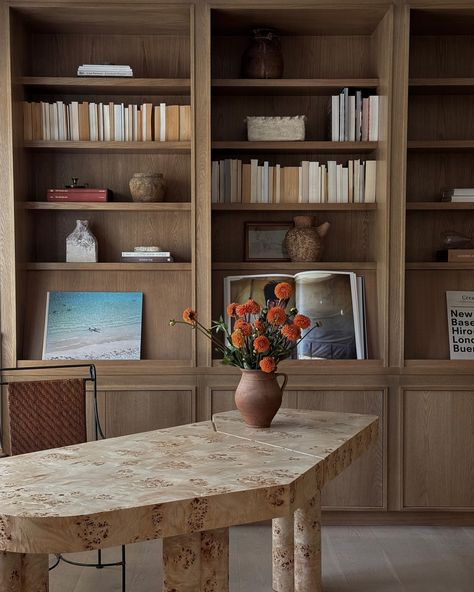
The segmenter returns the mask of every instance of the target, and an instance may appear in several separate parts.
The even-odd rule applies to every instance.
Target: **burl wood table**
[[[309,411],[281,410],[269,430],[246,428],[236,412],[215,415],[213,422],[199,423],[14,457],[0,460],[0,592],[46,592],[48,588],[48,554],[84,551],[154,539],[163,538],[164,592],[224,592],[228,590],[228,526],[273,518],[273,587],[280,592],[314,592],[320,590],[320,489],[372,445],[377,437],[377,418],[372,416]]]

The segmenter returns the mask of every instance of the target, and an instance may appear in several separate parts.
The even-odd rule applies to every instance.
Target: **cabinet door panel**
[[[297,399],[297,408],[378,415],[379,419],[379,438],[369,451],[364,454],[334,480],[326,485],[322,493],[322,502],[324,506],[331,508],[384,508],[384,436],[383,432],[384,418],[384,391],[296,391]]]
[[[190,423],[195,420],[195,404],[193,391],[189,390],[176,391],[166,390],[157,390],[153,391],[107,391],[106,396],[105,410],[106,420],[106,437],[113,437]]]
[[[474,391],[413,391],[408,390],[404,392],[403,437],[404,479],[404,507],[439,508],[474,508]]]

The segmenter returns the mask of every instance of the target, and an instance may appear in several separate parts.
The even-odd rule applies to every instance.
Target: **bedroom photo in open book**
[[[243,302],[250,298],[259,303],[262,308],[270,308],[275,304],[274,287],[284,279],[294,287],[293,301],[288,302],[287,309],[296,306],[301,313],[309,317],[313,323],[319,323],[304,340],[300,342],[294,356],[300,359],[363,359],[367,357],[363,278],[358,278],[355,273],[335,271],[315,271],[300,272],[294,275],[276,274],[229,276],[224,279],[224,302]],[[226,317],[229,330],[231,330],[232,318]]]

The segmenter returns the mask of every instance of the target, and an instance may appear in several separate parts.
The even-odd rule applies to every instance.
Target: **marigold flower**
[[[241,330],[235,330],[231,335],[231,340],[234,347],[238,348],[242,348],[245,342],[244,335],[243,335]]]
[[[255,315],[260,313],[260,306],[257,302],[252,299],[249,299],[246,304],[248,306],[250,314],[254,314]]]
[[[286,324],[288,325],[284,325],[281,329],[281,333],[290,341],[297,341],[301,336],[301,329],[293,324]]]
[[[253,324],[256,330],[260,333],[264,333],[265,329],[265,327],[262,321],[258,319],[256,319]]]
[[[293,292],[293,288],[292,287],[289,283],[285,282],[281,282],[276,285],[274,289],[275,296],[280,300],[286,300],[290,298]]]
[[[193,309],[190,306],[183,311],[182,319],[187,323],[194,325],[197,319],[197,312]]]
[[[240,330],[244,336],[250,336],[252,332],[252,328],[251,324],[247,322],[242,319],[237,319],[234,325],[234,331],[236,330]]]
[[[300,314],[296,314],[296,315],[293,320],[293,324],[297,327],[301,329],[307,329],[311,325],[311,321],[310,320],[307,316]]]
[[[242,317],[247,316],[245,315],[250,314],[250,307],[247,302],[243,304],[240,304],[236,306],[235,311],[237,316]]]
[[[267,352],[270,347],[270,342],[268,338],[265,336],[261,335],[257,337],[256,337],[254,341],[253,342],[253,346],[256,352],[261,353]]]
[[[270,308],[267,314],[267,321],[272,324],[277,326],[281,325],[286,321],[287,317],[285,312],[282,307],[275,306],[275,307]]]
[[[232,303],[227,306],[227,312],[228,316],[233,317],[237,316],[236,315],[236,307],[239,305],[236,303]]]
[[[273,372],[276,368],[276,363],[274,359],[274,358],[267,356],[262,359],[259,364],[260,367],[263,372],[269,373]]]

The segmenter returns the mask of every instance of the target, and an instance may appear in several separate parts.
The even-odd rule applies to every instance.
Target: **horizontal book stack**
[[[346,165],[331,161],[324,163],[303,160],[300,166],[282,166],[278,164],[271,166],[267,160],[261,163],[256,159],[251,160],[249,165],[235,158],[212,162],[212,203],[374,203],[376,199],[376,161],[349,160]]]
[[[378,122],[379,118],[379,99],[378,95],[363,96],[363,92],[359,90],[354,91],[346,87],[337,95],[331,96],[330,109],[330,136],[332,141],[377,141],[379,138]]]
[[[131,67],[127,65],[99,64],[84,64],[78,67],[77,74],[79,76],[98,77],[133,77],[133,72]]]
[[[443,196],[442,200],[445,201],[455,203],[461,203],[474,202],[474,188],[455,188],[443,192]]]
[[[128,105],[113,103],[72,102],[69,104],[59,101],[52,103],[23,101],[24,137],[25,141],[45,140],[52,141],[189,141],[191,137],[191,109],[189,105],[167,105],[163,102],[156,106],[150,103]]]
[[[124,263],[172,263],[174,260],[169,251],[157,251],[146,249],[141,249],[138,247],[131,251],[123,251],[121,255],[121,261]]]

